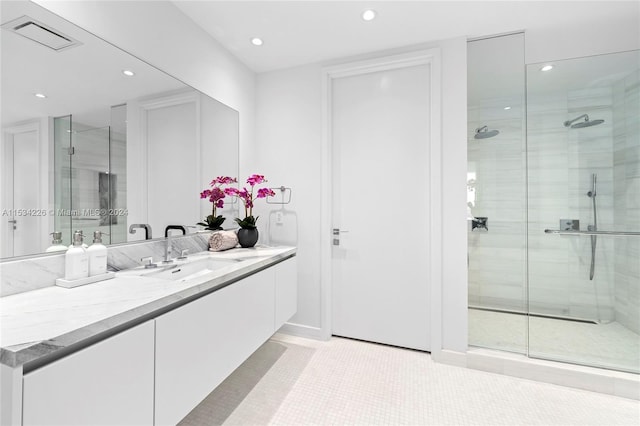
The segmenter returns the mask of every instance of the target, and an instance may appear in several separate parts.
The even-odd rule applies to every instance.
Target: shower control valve
[[[474,231],[481,231],[488,232],[488,217],[474,217],[471,221],[471,230]]]
[[[576,231],[580,230],[579,220],[573,219],[560,219],[559,228],[560,230],[565,231]]]

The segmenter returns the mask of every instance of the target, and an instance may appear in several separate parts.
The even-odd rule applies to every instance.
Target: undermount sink
[[[205,275],[220,269],[237,263],[237,260],[229,259],[201,259],[197,260],[165,265],[160,264],[155,268],[147,268],[141,267],[117,272],[116,276],[142,276],[150,278],[177,281],[185,281]]]

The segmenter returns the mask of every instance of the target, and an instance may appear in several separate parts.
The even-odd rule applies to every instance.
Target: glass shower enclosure
[[[471,86],[482,82],[473,66],[482,57],[486,65],[488,51],[505,51],[495,46],[522,44],[523,34],[469,43],[469,256],[470,345],[518,352],[532,357],[638,373],[640,369],[640,53],[636,51],[524,65],[522,51],[511,57],[513,74],[503,82],[522,81],[521,91],[493,90],[501,96]],[[495,135],[487,137],[484,132],[498,130]]]

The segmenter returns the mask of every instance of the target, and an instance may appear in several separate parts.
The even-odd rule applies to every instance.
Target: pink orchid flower
[[[200,194],[200,199],[208,199],[212,204],[212,216],[216,218],[216,208],[224,208],[224,199],[227,195],[226,188],[224,191],[221,187],[222,185],[226,185],[234,183],[237,183],[237,178],[234,178],[226,176],[219,176],[210,182],[211,189],[207,189],[203,190]]]
[[[250,190],[245,187],[241,189],[231,187],[224,190],[226,195],[235,196],[243,200],[245,211],[245,217],[244,221],[237,220],[241,225],[250,218],[249,222],[254,225],[257,218],[253,218],[252,210],[254,206],[255,199],[261,198],[265,198],[269,196],[274,196],[275,192],[269,188],[262,188],[258,189],[254,197],[254,187],[257,185],[268,182],[263,175],[253,174],[248,177],[246,182],[250,185]]]

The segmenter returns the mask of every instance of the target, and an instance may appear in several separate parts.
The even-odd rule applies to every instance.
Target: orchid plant
[[[236,218],[235,220],[242,229],[255,229],[258,217],[254,217],[252,210],[254,206],[254,200],[261,198],[265,198],[268,196],[274,196],[275,192],[269,188],[258,188],[254,195],[254,190],[257,185],[268,182],[263,175],[253,174],[246,181],[250,186],[249,191],[245,186],[241,189],[231,187],[224,190],[225,194],[238,197],[243,200],[245,211],[245,218],[243,219]]]
[[[223,226],[221,226],[225,219],[222,215],[217,215],[216,208],[224,208],[224,199],[226,195],[225,191],[221,188],[224,185],[228,185],[233,183],[237,183],[237,179],[226,176],[220,176],[211,181],[210,185],[211,189],[205,189],[200,195],[200,199],[208,199],[212,204],[212,214],[206,217],[203,222],[199,222],[198,225],[206,226],[206,229],[213,230],[221,230]]]

